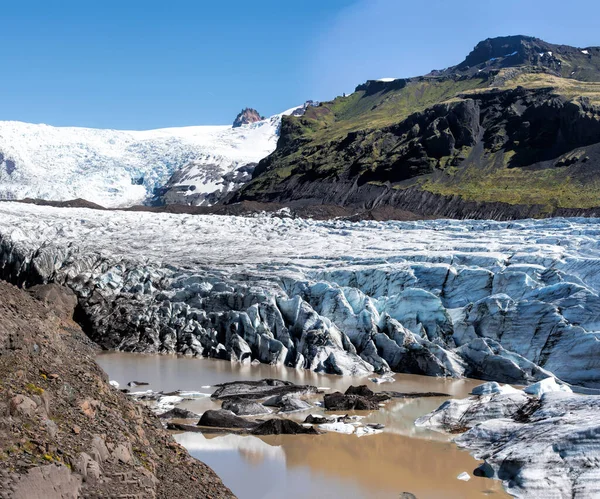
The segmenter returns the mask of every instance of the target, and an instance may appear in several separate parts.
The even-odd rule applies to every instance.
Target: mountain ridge
[[[355,92],[310,109],[301,118],[287,117],[282,122],[281,136],[276,150],[257,165],[251,181],[234,195],[228,202],[249,201],[306,204],[338,204],[367,209],[384,205],[401,207],[422,215],[432,214],[416,200],[415,190],[437,198],[440,204],[455,196],[463,203],[487,203],[506,207],[512,217],[523,211],[542,216],[573,210],[577,212],[594,211],[600,204],[600,87],[600,48],[590,47],[584,49],[548,43],[533,37],[515,36],[484,40],[458,65],[419,77],[390,80],[370,80],[356,87]],[[449,211],[440,206],[435,211],[441,216],[449,216]]]

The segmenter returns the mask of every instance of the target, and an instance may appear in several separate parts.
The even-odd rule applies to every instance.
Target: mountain
[[[464,218],[519,218],[531,216],[600,214],[600,47],[579,48],[551,44],[533,37],[511,36],[484,40],[458,65],[415,78],[372,80],[358,86],[354,93],[311,107],[300,117],[288,116],[283,119],[280,139],[276,150],[256,166],[252,181],[241,189],[231,200],[275,201],[292,205],[329,204],[370,208],[392,206],[422,215]]]
[[[245,125],[257,122],[266,119],[260,115],[255,109],[251,108],[245,108],[237,115],[233,123],[233,127],[236,128]]]
[[[263,120],[233,128],[229,126],[198,126],[140,131],[126,131],[52,126],[9,121],[0,122],[0,199],[36,198],[61,201],[80,198],[108,207],[117,207],[143,203],[153,198],[156,203],[164,201],[163,196],[183,204],[202,204],[206,194],[230,190],[234,185],[223,177],[248,164],[257,162],[275,149],[283,113]]]

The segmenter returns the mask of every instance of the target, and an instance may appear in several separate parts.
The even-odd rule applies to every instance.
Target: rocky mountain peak
[[[460,73],[464,75],[472,76],[483,71],[496,70],[511,67],[525,67],[532,68],[536,71],[548,72],[557,76],[567,77],[587,81],[600,81],[600,48],[596,47],[580,48],[566,45],[552,44],[535,37],[520,35],[513,35],[486,39],[478,43],[461,64],[442,71],[434,71],[431,75],[438,76],[449,74]]]
[[[233,128],[239,127],[243,125],[257,122],[266,119],[258,113],[258,111],[252,108],[245,108],[238,114],[233,123]]]

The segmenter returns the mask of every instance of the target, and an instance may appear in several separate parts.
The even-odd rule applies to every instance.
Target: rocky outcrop
[[[260,115],[255,109],[251,108],[244,108],[236,117],[233,123],[233,128],[241,127],[241,126],[257,122],[266,119]]]
[[[32,288],[32,294],[43,300],[39,302],[13,286],[0,282],[0,489],[5,497],[24,498],[43,497],[52,498],[105,497],[116,495],[150,498],[172,498],[197,497],[230,498],[232,494],[209,468],[189,456],[162,427],[160,421],[146,408],[127,399],[125,395],[110,385],[105,374],[93,360],[95,349],[75,322],[71,321],[75,305],[72,292],[54,285]]]
[[[232,411],[220,409],[222,410],[209,410],[203,413],[198,423],[198,426],[219,428],[226,429],[246,429],[255,427],[258,423],[251,421],[235,415]]]
[[[509,494],[522,498],[553,497],[594,497],[600,494],[599,482],[600,438],[596,414],[600,406],[600,397],[575,395],[551,379],[544,381],[528,390],[531,394],[512,388],[488,384],[475,391],[481,394],[464,400],[446,402],[435,412],[417,420],[417,425],[460,434],[455,440],[458,445],[472,451],[476,458],[485,460],[484,464],[475,470],[473,474],[502,480]]]
[[[225,201],[229,203],[244,201],[284,203],[289,206],[335,205],[354,208],[360,211],[386,207],[408,211],[423,216],[508,219],[572,215],[595,216],[600,208],[595,187],[600,175],[600,101],[593,82],[600,82],[600,47],[580,48],[550,44],[532,37],[512,36],[484,40],[459,65],[421,77],[389,80],[370,80],[358,86],[351,97],[340,97],[307,110],[303,117],[288,116],[282,120],[280,139],[274,152],[260,161],[250,182]]]

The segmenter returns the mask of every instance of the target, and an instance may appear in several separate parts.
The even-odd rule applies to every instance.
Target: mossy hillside
[[[366,90],[359,90],[345,97],[338,97],[332,101],[322,103],[316,107],[309,107],[304,115],[300,117],[289,116],[284,118],[289,124],[290,129],[294,129],[297,135],[304,135],[311,140],[311,145],[319,145],[346,137],[347,133],[380,129],[402,121],[412,114],[432,106],[455,98],[463,93],[490,87],[488,77],[455,79],[447,78],[425,78],[409,80],[403,88],[395,89],[392,81],[389,86],[381,85],[381,90],[371,93]]]
[[[467,201],[490,202],[499,202],[515,205],[540,205],[548,207],[549,212],[552,208],[591,208],[600,206],[600,177],[591,175],[584,164],[578,163],[568,167],[530,168],[513,168],[509,166],[514,153],[511,151],[492,154],[483,162],[469,164],[450,174],[445,172],[423,178],[418,182],[422,189],[437,194],[448,196],[459,196]]]

